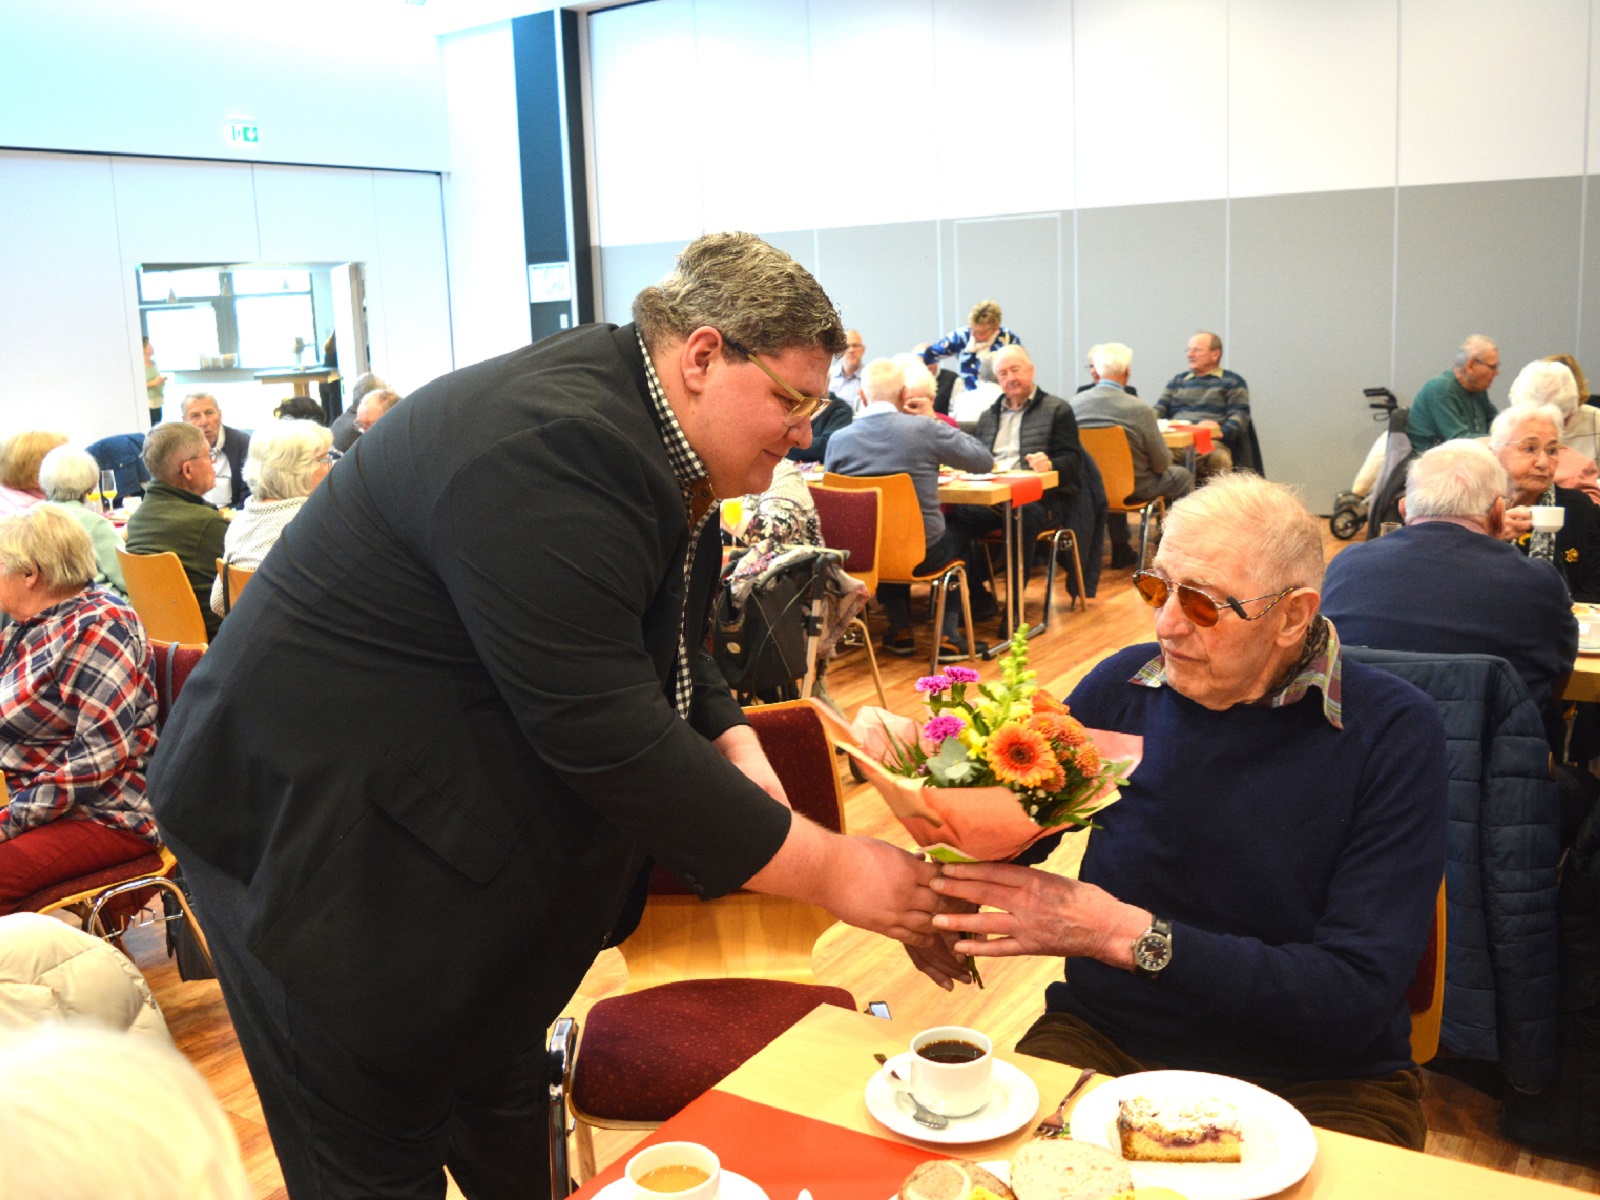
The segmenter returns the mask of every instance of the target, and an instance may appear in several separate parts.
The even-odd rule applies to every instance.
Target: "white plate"
[[[723,1169],[718,1192],[718,1200],[769,1200],[768,1196],[760,1186],[740,1174]],[[614,1181],[596,1193],[595,1200],[633,1200],[639,1190],[624,1177]]]
[[[1582,654],[1600,654],[1600,640],[1580,640],[1578,647],[1578,652]]]
[[[1135,1186],[1166,1186],[1193,1200],[1250,1200],[1271,1195],[1296,1183],[1309,1171],[1317,1152],[1316,1136],[1307,1120],[1285,1100],[1247,1082],[1222,1075],[1182,1071],[1156,1071],[1113,1078],[1086,1093],[1070,1115],[1070,1134],[1076,1140],[1094,1142],[1121,1153],[1116,1121],[1120,1099],[1141,1095],[1156,1097],[1171,1095],[1214,1097],[1234,1103],[1242,1124],[1242,1161],[1238,1163],[1129,1163]]]
[[[991,481],[997,477],[992,473],[957,473],[954,477],[954,482],[980,482]]]
[[[866,1105],[872,1116],[895,1133],[924,1142],[940,1144],[961,1144],[987,1141],[1013,1133],[1034,1119],[1039,1106],[1039,1094],[1031,1078],[1018,1068],[1003,1060],[995,1059],[993,1069],[994,1094],[984,1108],[969,1116],[951,1119],[947,1127],[940,1130],[930,1129],[914,1121],[910,1099],[889,1084],[881,1070],[871,1077],[865,1091]],[[911,1055],[906,1053],[889,1059],[889,1068],[903,1069]]]

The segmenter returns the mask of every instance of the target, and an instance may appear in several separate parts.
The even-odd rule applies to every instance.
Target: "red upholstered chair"
[[[139,858],[82,876],[58,882],[19,901],[18,910],[49,913],[64,909],[76,913],[86,931],[98,936],[121,931],[132,916],[145,906],[157,891],[173,896],[209,965],[209,949],[183,891],[173,878],[177,871],[176,858],[163,846]],[[152,641],[152,665],[158,700],[157,726],[164,726],[179,691],[206,650],[206,646]],[[111,929],[107,930],[101,915],[110,918]]]
[[[599,1001],[590,1009],[574,1056],[577,1025],[568,1017],[555,1024],[550,1045],[552,1064],[551,1144],[553,1194],[564,1197],[567,1190],[567,1113],[559,1098],[568,1100],[576,1136],[580,1182],[595,1173],[591,1128],[654,1129],[821,1003],[855,1008],[850,992],[817,984],[810,964],[815,941],[835,920],[826,911],[783,897],[742,892],[706,902],[691,894],[669,875],[658,869],[640,926],[620,947],[629,970],[625,994]],[[749,709],[748,715],[794,809],[830,829],[842,831],[842,799],[831,747],[809,702],[799,701]]]
[[[881,509],[882,493],[877,487],[861,490],[830,487],[819,483],[810,483],[809,487],[822,530],[823,541],[829,548],[848,552],[844,568],[867,587],[869,593],[875,592],[878,578],[882,531]],[[858,631],[867,654],[880,705],[884,709],[888,706],[872,643],[865,621],[858,618],[851,622],[851,628]]]

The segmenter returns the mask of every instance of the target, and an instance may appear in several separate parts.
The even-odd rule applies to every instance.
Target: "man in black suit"
[[[243,469],[249,450],[250,434],[224,425],[219,404],[210,393],[197,391],[186,395],[183,406],[184,421],[199,428],[205,436],[216,477],[214,485],[203,497],[218,508],[241,509],[250,492]]]
[[[287,528],[177,703],[149,778],[156,815],[189,880],[292,1196],[440,1197],[446,1165],[469,1197],[540,1195],[546,1171],[544,1033],[600,949],[630,932],[653,859],[706,897],[743,887],[804,898],[849,921],[930,949],[933,867],[880,841],[835,835],[790,814],[777,778],[703,645],[720,561],[716,499],[763,491],[788,448],[802,444],[844,332],[822,288],[796,262],[749,234],[711,234],[689,245],[673,274],[635,299],[633,326],[586,326],[438,379],[407,398],[404,418],[377,422]]]

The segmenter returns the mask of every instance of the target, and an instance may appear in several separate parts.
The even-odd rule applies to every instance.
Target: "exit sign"
[[[232,122],[226,127],[227,141],[232,145],[257,145],[260,140],[259,129],[258,125],[251,123]]]

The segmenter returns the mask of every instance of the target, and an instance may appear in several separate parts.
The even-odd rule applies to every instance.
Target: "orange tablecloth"
[[[701,1142],[717,1153],[724,1167],[759,1184],[772,1200],[793,1200],[802,1187],[827,1200],[880,1200],[893,1195],[914,1165],[940,1155],[935,1151],[879,1138],[761,1104],[714,1089],[699,1097],[639,1145],[668,1141]],[[574,1193],[574,1200],[585,1200],[613,1181],[621,1178],[629,1154],[607,1168]]]
[[[1168,428],[1190,433],[1194,436],[1196,453],[1202,455],[1209,453],[1213,447],[1213,436],[1212,431],[1204,427],[1176,421],[1169,423]]]

